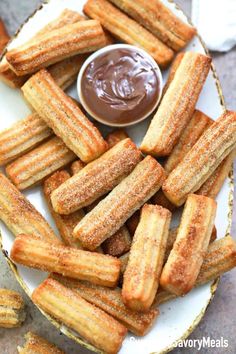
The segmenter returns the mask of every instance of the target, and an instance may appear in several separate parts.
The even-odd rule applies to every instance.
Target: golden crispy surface
[[[99,285],[114,287],[117,283],[120,271],[120,261],[116,258],[98,253],[85,251],[78,249],[50,243],[35,236],[21,234],[16,238],[11,250],[11,257],[14,262],[22,264],[26,266],[50,272],[55,272],[76,279],[87,280]]]
[[[36,38],[39,38],[45,34],[53,30],[55,30],[64,26],[68,24],[77,22],[85,19],[84,18],[83,16],[82,16],[77,12],[68,9],[64,9],[66,10],[63,10],[59,17],[54,20],[50,22],[44,27],[34,36],[28,41],[28,43],[32,41]],[[28,78],[28,75],[21,76],[17,76],[10,66],[6,59],[5,55],[0,64],[0,79],[2,80],[11,87],[16,88],[20,88],[25,82]]]
[[[84,7],[84,12],[90,17],[99,21],[105,29],[106,28],[110,32],[117,38],[122,41],[126,43],[140,47],[147,51],[157,62],[161,67],[166,67],[170,62],[173,58],[173,51],[169,48],[152,34],[138,23],[129,17],[107,1],[105,0],[88,0]]]
[[[196,193],[196,194],[208,196],[209,197],[215,199],[221,189],[222,186],[225,180],[228,176],[232,168],[232,166],[234,159],[236,155],[236,149],[234,149],[220,164],[209,178],[207,179]]]
[[[177,70],[184,56],[184,53],[182,52],[177,54],[172,62],[170,67],[169,72],[167,79],[167,80],[164,86],[162,95],[164,96],[166,92],[170,85],[170,84],[173,80]]]
[[[91,21],[86,20],[66,25],[60,28],[48,32],[42,36],[37,37],[33,40],[17,48],[7,51],[6,58],[12,69],[18,76],[20,76],[36,72],[37,70],[78,54],[87,53],[94,51],[106,45],[106,41],[104,33],[98,21],[90,20]]]
[[[145,335],[151,328],[160,312],[156,309],[152,309],[144,313],[139,313],[129,310],[123,303],[121,295],[121,289],[117,288],[113,289],[109,289],[105,287],[99,286],[95,286],[88,282],[74,281],[74,280],[56,275],[52,274],[53,278],[60,282],[67,287],[78,293],[82,297],[89,302],[100,308],[115,318],[131,331],[133,333],[139,336]]]
[[[126,306],[135,311],[147,311],[151,306],[159,285],[159,280],[163,265],[168,236],[171,217],[170,211],[159,206],[145,204],[142,209],[140,221],[134,235],[133,241],[131,247],[128,263],[123,277],[122,298]]]
[[[170,201],[165,195],[162,190],[161,188],[157,193],[156,192],[152,198],[152,203],[156,205],[159,205],[171,211],[172,213],[176,208],[176,206],[172,203]]]
[[[161,274],[160,285],[166,290],[177,295],[184,295],[192,289],[199,273],[204,257],[207,250],[214,224],[216,209],[216,204],[214,200],[206,197],[190,194],[185,205],[177,235],[176,240]]]
[[[83,169],[64,183],[52,193],[51,201],[55,211],[61,214],[68,214],[89,205],[111,190],[125,178],[134,168],[141,159],[141,153],[133,142],[128,138],[121,141],[102,155],[102,156],[86,165]]]
[[[52,135],[52,131],[40,117],[37,113],[32,113],[25,118],[14,123],[11,127],[4,130],[0,132],[0,165],[4,165],[10,161],[15,159],[34,147],[47,138]]]
[[[224,159],[236,146],[236,112],[226,111],[207,129],[196,143],[174,170],[172,171],[163,185],[163,190],[165,194],[171,202],[177,205],[183,204],[186,199],[188,194],[197,191],[212,174]]]
[[[45,311],[61,322],[65,324],[77,332],[90,343],[105,352],[112,354],[116,354],[120,348],[127,331],[125,327],[110,316],[100,309],[94,306],[85,300],[77,293],[65,287],[58,282],[52,279],[46,279],[39,287],[35,289],[32,295],[32,300]]]
[[[102,200],[94,209],[81,220],[74,230],[74,236],[80,240],[83,246],[93,251],[97,247],[104,241],[115,233],[135,211],[139,209],[161,186],[165,177],[164,170],[158,162],[150,156],[148,156],[138,164],[128,177],[127,177],[117,186],[111,191],[109,195]]]
[[[38,147],[37,147],[11,163],[6,166],[6,174],[17,187],[19,190],[23,190],[32,186],[42,181],[43,179],[59,169],[65,166],[72,161],[76,159],[76,155],[66,147],[66,146],[60,138],[54,136],[49,140]]]
[[[108,147],[109,149],[113,147],[115,145],[121,141],[126,139],[129,138],[129,137],[125,130],[123,129],[117,129],[107,135],[106,138],[107,144],[108,142]]]
[[[168,175],[178,164],[179,164],[184,157],[191,149],[203,133],[214,121],[202,112],[198,110],[195,110],[193,115],[189,122],[182,133],[178,142],[174,147],[171,153],[168,157],[164,165],[164,168]]]
[[[168,46],[177,51],[183,48],[192,38],[196,34],[196,30],[191,26],[185,23],[178,17],[159,0],[151,0],[147,1],[143,0],[111,0],[113,3],[146,28]]]
[[[0,327],[7,328],[19,327],[24,321],[26,316],[24,310],[24,303],[23,299],[20,294],[15,291],[6,289],[1,289],[0,287]]]
[[[60,89],[50,75],[46,70],[41,70],[30,78],[22,88],[25,97],[37,112],[54,131],[75,154],[80,157],[83,162],[88,162],[98,157],[106,150],[107,146],[99,131],[86,117],[79,108],[77,104]]]
[[[0,218],[16,237],[19,233],[34,234],[44,239],[53,242],[60,243],[53,231],[47,222],[43,217],[34,207],[3,174],[0,174]]]
[[[84,214],[83,208],[69,215],[60,215],[54,211],[51,202],[51,195],[53,191],[57,188],[63,183],[71,177],[68,172],[64,170],[61,171],[57,171],[44,182],[43,189],[44,195],[48,206],[54,220],[62,238],[65,244],[69,246],[77,248],[81,248],[80,243],[74,239],[73,234],[73,230],[80,220],[84,217],[85,213]]]
[[[210,68],[211,58],[201,54],[193,52],[186,52],[167,91],[166,92],[143,140],[141,146],[141,150],[145,153],[157,156],[167,156],[170,154],[182,133],[185,127],[191,118],[197,101]]]
[[[105,254],[108,254],[112,256],[118,257],[127,252],[128,252],[131,246],[131,242],[132,242],[129,232],[126,226],[124,224],[114,235],[105,240],[102,244],[102,248]]]
[[[78,160],[74,161],[71,165],[71,171],[72,175],[76,174],[77,173],[82,170],[82,169],[85,165],[81,160]]]
[[[61,350],[54,345],[50,343],[45,339],[32,332],[28,332],[25,336],[26,341],[23,347],[18,347],[18,353],[21,354],[65,354],[65,352]]]

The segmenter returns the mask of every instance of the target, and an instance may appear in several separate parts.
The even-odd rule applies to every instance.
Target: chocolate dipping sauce
[[[134,49],[120,49],[116,48],[97,57],[88,65],[83,74],[81,82],[81,93],[84,103],[90,111],[92,115],[103,121],[112,124],[124,124],[139,120],[150,112],[155,106],[159,97],[160,91],[160,84],[157,70],[149,58]]]

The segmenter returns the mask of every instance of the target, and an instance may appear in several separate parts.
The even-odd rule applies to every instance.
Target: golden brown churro
[[[3,174],[0,174],[0,218],[16,237],[19,233],[34,234],[48,241],[60,243],[53,231],[49,225],[43,217],[34,207]]]
[[[77,239],[76,241],[73,236],[73,230],[80,220],[84,217],[85,213],[84,214],[83,208],[69,215],[60,215],[54,211],[51,202],[51,195],[53,191],[57,188],[63,183],[70,178],[69,172],[62,170],[64,171],[58,171],[56,172],[46,180],[45,180],[43,188],[45,198],[50,211],[58,229],[61,236],[65,244],[69,246],[77,248],[81,248],[81,246]]]
[[[31,38],[28,42],[34,41],[35,38],[39,38],[47,33],[62,27],[68,24],[73,23],[84,20],[84,17],[77,12],[67,9],[65,9],[56,19],[50,22]],[[17,76],[8,63],[5,56],[4,56],[0,64],[0,78],[7,84],[11,87],[16,88],[20,88],[25,82],[28,78],[28,75],[21,76]],[[59,67],[61,67],[62,63],[58,63]],[[65,60],[65,67],[68,64]]]
[[[205,182],[196,193],[196,194],[208,196],[209,197],[215,199],[219,192],[225,180],[229,174],[232,167],[233,162],[236,155],[236,149],[234,149],[221,163],[216,169],[213,173]]]
[[[203,184],[212,174],[220,164],[226,156],[230,154],[232,150],[236,147],[236,113],[231,111],[226,111],[207,129],[192,148],[174,170],[172,171],[163,185],[163,191],[169,200],[176,205],[180,205],[184,203],[189,193],[193,193],[198,190]]]
[[[40,69],[75,55],[94,51],[106,45],[106,39],[100,23],[94,20],[86,20],[66,25],[41,36],[34,38],[34,40],[27,43],[18,48],[12,49],[7,52],[6,58],[12,69],[18,76],[20,76],[36,72]]]
[[[115,233],[135,211],[139,209],[161,186],[165,177],[164,170],[158,162],[150,156],[148,156],[138,164],[128,177],[127,177],[117,186],[111,191],[109,195],[102,200],[94,209],[81,220],[74,230],[74,236],[79,239],[84,247],[93,250],[99,246],[104,241]]]
[[[49,140],[6,166],[6,174],[17,187],[19,190],[23,190],[27,188],[31,187],[40,182],[46,177],[61,168],[65,166],[71,162],[76,159],[76,155],[66,147],[66,146],[60,138],[54,136]]]
[[[162,206],[163,207],[171,211],[172,213],[176,208],[176,206],[172,203],[170,201],[165,195],[162,190],[161,188],[157,193],[155,193],[151,200],[153,204]]]
[[[121,129],[117,129],[110,133],[106,136],[106,140],[108,144],[108,148],[110,149],[111,148],[118,143],[123,140],[124,140],[129,137],[125,130]]]
[[[71,165],[71,171],[72,175],[74,175],[80,171],[82,170],[82,169],[85,165],[81,160],[78,160],[74,161]]]
[[[52,130],[47,126],[45,122],[41,119],[37,113],[32,113],[25,118],[15,123],[10,127],[0,132],[0,165],[4,165],[12,160],[17,158],[33,148],[41,142],[53,134]]]
[[[99,286],[95,286],[89,282],[85,282],[77,281],[67,278],[62,277],[58,275],[52,274],[53,278],[80,295],[83,298],[106,312],[115,318],[136,335],[141,336],[145,335],[149,331],[157,317],[160,312],[156,309],[152,309],[144,313],[138,313],[130,310],[123,304],[121,294],[121,289],[117,288],[113,289],[109,289],[105,287]]]
[[[176,51],[178,51],[184,47],[193,37],[196,33],[195,28],[185,23],[160,1],[158,0],[147,0],[149,1],[141,0],[111,0],[115,5],[125,12],[131,17],[146,28],[169,47]]]
[[[132,242],[129,232],[126,226],[124,224],[115,234],[104,241],[102,245],[102,248],[105,254],[108,254],[113,256],[118,257],[127,252],[128,252],[131,246],[131,242]]]
[[[0,17],[0,56],[2,52],[8,42],[10,38],[10,36],[9,36],[5,26],[4,23]]]
[[[116,354],[120,348],[123,340],[128,330],[120,323],[100,309],[91,304],[85,300],[78,294],[52,279],[46,279],[39,287],[35,289],[32,295],[32,300],[43,310],[78,333],[89,342],[96,347],[109,354]]]
[[[97,128],[89,121],[79,108],[77,104],[60,89],[50,75],[46,70],[41,70],[30,78],[25,84],[22,89],[25,97],[34,108],[36,111],[45,121],[64,142],[83,162],[88,162],[100,156],[106,149],[107,145]]]
[[[120,269],[120,262],[117,258],[93,252],[84,251],[79,249],[53,244],[36,236],[21,234],[14,241],[11,251],[11,257],[13,261],[24,265],[30,267],[50,272],[58,273],[72,278],[91,281],[96,284],[111,287],[116,286],[119,277]]]
[[[217,278],[226,272],[227,272],[236,267],[236,244],[231,236],[225,236],[209,245],[208,249],[195,284],[195,287],[202,285]],[[165,290],[160,288],[156,295],[155,301],[155,305],[159,305],[176,297],[177,296]]]
[[[193,115],[191,119],[187,125],[182,133],[178,142],[173,149],[171,153],[168,157],[164,165],[164,168],[168,175],[176,166],[177,166],[184,157],[191,149],[203,133],[213,122],[213,120],[199,110],[195,110]]]
[[[127,266],[124,274],[122,292],[122,297],[124,304],[132,310],[139,311],[147,311],[152,304],[159,285],[159,280],[163,264],[169,231],[169,227],[171,218],[171,214],[168,210],[161,207],[148,204],[145,204],[142,209],[140,221],[134,235]]]
[[[216,204],[214,200],[207,197],[190,194],[187,199],[182,216],[175,243],[161,274],[160,285],[166,290],[177,295],[184,295],[192,289],[199,273],[204,257],[207,250],[213,228],[216,209]]]
[[[147,51],[157,62],[161,67],[166,67],[170,62],[173,58],[174,52],[152,34],[138,23],[130,18],[125,14],[123,13],[117,8],[105,0],[88,0],[84,7],[84,11],[88,16],[97,20],[102,24],[102,26],[110,32],[117,38],[122,41],[126,43],[140,47]]]
[[[23,299],[20,294],[15,291],[6,289],[1,289],[0,287],[0,327],[6,328],[10,328],[17,327],[21,326],[25,319],[26,315],[24,309],[24,303]]]
[[[25,336],[26,341],[23,347],[18,347],[17,349],[19,354],[65,354],[65,352],[61,350],[54,345],[50,343],[45,339],[32,332],[28,332]]]
[[[166,92],[142,142],[141,149],[144,153],[151,154],[155,156],[166,156],[170,154],[186,126],[193,115],[194,109],[200,93],[209,71],[211,62],[211,58],[202,54],[194,52],[186,52],[167,91]]]
[[[163,88],[163,91],[162,96],[164,96],[171,83],[173,80],[177,70],[184,56],[184,53],[182,52],[178,54],[177,54],[173,61],[172,61],[169,72],[166,83],[165,84]]]
[[[141,159],[141,152],[131,140],[128,138],[121,141],[102,155],[102,156],[88,164],[79,172],[64,183],[52,193],[51,201],[55,211],[61,214],[69,214],[81,208],[89,205],[111,190],[123,180],[134,168]]]

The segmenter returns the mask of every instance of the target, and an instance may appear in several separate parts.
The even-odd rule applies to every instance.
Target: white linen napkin
[[[223,52],[230,50],[236,43],[236,0],[192,0],[192,21],[201,36],[207,45],[208,49]]]

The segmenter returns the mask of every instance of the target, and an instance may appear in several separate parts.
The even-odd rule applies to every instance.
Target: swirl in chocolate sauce
[[[93,114],[105,122],[123,124],[138,120],[152,110],[158,99],[160,91],[160,85],[158,75],[155,68],[150,60],[139,52],[132,49],[115,49],[97,57],[88,65],[83,74],[82,78],[81,89],[82,97],[86,105]]]

